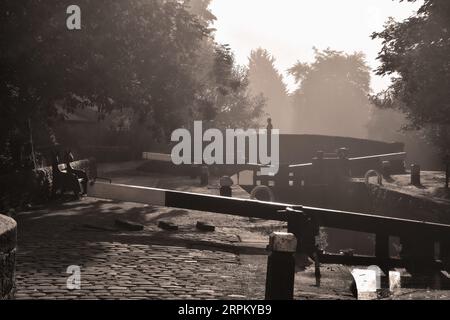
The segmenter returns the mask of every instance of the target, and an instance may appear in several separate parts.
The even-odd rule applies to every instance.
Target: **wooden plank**
[[[272,203],[267,203],[245,199],[240,199],[175,191],[153,188],[115,184],[111,184],[98,182],[89,185],[88,192],[89,197],[127,202],[131,202],[169,207],[192,210],[219,213],[240,216],[258,218],[277,221],[287,221],[290,213],[286,212],[278,212],[286,209],[286,205],[279,205]]]
[[[143,155],[143,159],[146,160],[153,161],[168,162],[172,163],[172,159],[170,154],[152,153],[148,152],[144,152]]]
[[[407,152],[401,152],[399,153],[394,153],[378,155],[367,156],[361,157],[349,158],[349,161],[352,162],[367,160],[375,159],[379,159],[382,161],[404,160],[406,159]],[[300,168],[309,167],[313,166],[313,163],[306,163],[302,164],[297,164],[289,165],[289,168]]]
[[[99,198],[156,205],[209,212],[279,221],[287,221],[298,216],[300,212],[315,219],[320,226],[375,234],[380,233],[391,236],[410,237],[414,235],[440,240],[446,240],[450,238],[450,225],[403,219],[350,212],[286,204],[275,203],[244,199],[240,199],[159,189],[94,182],[88,189],[88,196]],[[285,210],[291,208],[298,211]]]
[[[407,153],[405,152],[401,152],[399,153],[394,153],[378,155],[368,156],[351,158],[348,160],[353,161],[365,160],[374,159],[378,159],[378,158],[383,161],[403,160],[407,159],[406,158]]]
[[[320,262],[324,264],[339,264],[349,266],[381,266],[387,269],[404,268],[409,266],[409,261],[405,260],[388,258],[390,259],[381,259],[376,257],[366,256],[348,256],[333,254],[321,254],[319,257]],[[434,268],[439,269],[444,268],[443,263],[439,261],[421,261],[417,260],[416,264],[423,267]]]
[[[95,182],[96,183],[91,183],[88,187],[88,195],[89,197],[119,201],[158,205],[161,206],[165,206],[166,203],[164,190],[155,189],[136,186],[133,186]]]
[[[302,210],[310,214],[319,221],[321,226],[354,231],[376,234],[380,232],[393,236],[408,237],[412,235],[420,237],[430,237],[434,239],[448,239],[450,236],[450,225],[405,219],[350,212],[309,207],[302,206]]]

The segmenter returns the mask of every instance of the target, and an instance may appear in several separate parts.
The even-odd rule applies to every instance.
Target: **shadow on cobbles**
[[[171,210],[167,212],[162,212],[151,206],[122,203],[115,201],[100,200],[87,198],[79,201],[69,202],[56,202],[40,210],[24,212],[17,215],[16,219],[18,223],[18,260],[21,271],[25,272],[43,268],[47,265],[53,267],[57,264],[64,266],[73,265],[86,265],[108,252],[112,248],[107,243],[117,243],[131,245],[154,245],[203,250],[214,252],[237,253],[233,242],[237,241],[234,237],[219,231],[211,234],[197,231],[194,227],[181,227],[178,232],[163,231],[155,226],[158,220],[171,218],[189,214],[183,210]],[[115,230],[114,221],[119,218],[146,224],[145,231],[133,233]],[[89,225],[104,227],[106,230],[95,230],[85,227]],[[23,258],[25,263],[20,263]]]

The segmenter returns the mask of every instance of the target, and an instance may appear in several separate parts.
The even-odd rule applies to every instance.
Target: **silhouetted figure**
[[[269,118],[267,120],[267,132],[269,136],[270,136],[273,129],[272,120],[273,119]]]
[[[58,190],[62,196],[67,190],[73,192],[76,198],[80,198],[79,197],[81,193],[81,189],[80,184],[77,177],[73,174],[62,172],[59,168],[59,160],[57,154],[53,152],[52,157],[52,174],[53,178],[52,185],[52,198],[56,198],[55,197]]]
[[[88,178],[87,173],[81,170],[76,170],[72,168],[71,163],[72,162],[74,162],[74,157],[70,150],[66,152],[66,167],[67,173],[74,175],[78,178],[82,186],[82,194],[87,194],[87,188]]]
[[[272,121],[271,117],[270,119],[269,117],[267,120],[267,136],[268,142],[267,140],[268,155],[272,156],[271,147],[271,136],[273,128]]]

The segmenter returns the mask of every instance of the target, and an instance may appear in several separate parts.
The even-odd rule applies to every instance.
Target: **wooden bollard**
[[[209,183],[209,170],[208,166],[202,166],[201,169],[200,178],[200,182],[201,186],[207,186]]]
[[[392,169],[391,162],[389,161],[383,161],[382,164],[382,174],[385,179],[389,179],[390,178],[392,173]]]
[[[232,179],[230,177],[226,176],[225,176],[220,179],[220,195],[224,197],[232,197],[232,187],[234,183]]]
[[[411,184],[415,186],[420,186],[421,184],[421,169],[420,165],[415,164],[411,166]]]
[[[197,178],[199,174],[199,170],[198,166],[194,165],[193,164],[190,168],[190,177],[191,179],[195,179]]]
[[[297,248],[297,240],[293,233],[273,233],[270,237],[269,249],[271,252],[268,258],[266,286],[266,300],[293,300],[294,291],[295,269],[295,259],[294,254]]]

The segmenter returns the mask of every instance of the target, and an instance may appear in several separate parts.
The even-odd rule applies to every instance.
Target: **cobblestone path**
[[[216,233],[202,233],[196,230],[194,225],[181,226],[178,232],[168,232],[156,228],[156,220],[160,218],[173,218],[184,212],[172,210],[164,213],[164,209],[132,204],[123,204],[93,199],[85,199],[78,202],[61,204],[49,209],[21,213],[17,218],[19,226],[19,245],[17,259],[17,299],[192,299],[264,299],[264,277],[258,279],[254,269],[242,263],[233,246],[238,240],[237,236],[219,227]],[[114,231],[111,222],[117,217],[129,217],[134,219],[154,217],[155,221],[148,222],[144,231],[132,233]],[[81,271],[81,290],[68,290],[66,283],[71,274],[66,273],[69,266],[79,266]],[[85,226],[89,224],[99,226],[109,226],[111,230],[93,230]],[[259,270],[257,274],[264,274],[266,270]]]

